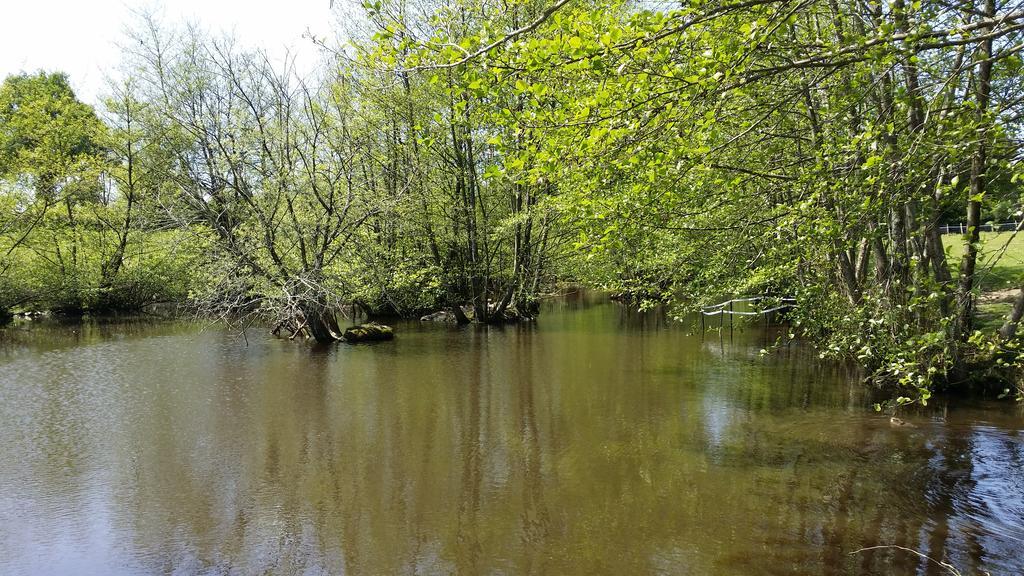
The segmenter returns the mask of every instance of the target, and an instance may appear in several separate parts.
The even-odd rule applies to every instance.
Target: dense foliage
[[[171,248],[178,234],[162,230],[152,206],[140,206],[143,189],[158,185],[164,174],[151,161],[135,125],[136,104],[123,92],[108,102],[109,116],[105,124],[89,106],[77,100],[64,75],[41,73],[9,77],[0,89],[0,174],[5,176],[0,217],[0,309],[41,308],[66,312],[131,310],[155,301],[180,299],[185,296],[180,278],[187,259],[178,258]]]
[[[338,335],[334,310],[351,303],[375,314],[411,315],[446,307],[459,321],[502,321],[532,315],[540,292],[558,280],[583,282],[670,304],[681,315],[722,295],[749,293],[793,296],[800,304],[790,313],[795,332],[818,342],[824,354],[857,358],[877,381],[898,384],[900,401],[925,400],[936,383],[1022,382],[1017,326],[1024,311],[1024,288],[999,329],[978,330],[979,225],[990,219],[1020,218],[1023,8],[1013,2],[778,0],[651,2],[379,0],[353,10],[343,46],[322,41],[326,70],[315,79],[192,29],[163,29],[150,18],[139,23],[126,64],[126,79],[109,101],[105,124],[76,99],[59,74],[8,78],[0,95],[0,172],[5,175],[0,308],[35,306],[81,310],[125,308],[190,292],[216,312],[262,311],[326,341]],[[939,226],[964,223],[962,258],[949,259]]]

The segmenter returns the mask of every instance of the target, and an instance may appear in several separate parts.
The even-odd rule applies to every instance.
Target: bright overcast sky
[[[3,2],[3,25],[0,31],[0,80],[8,75],[23,71],[32,72],[42,69],[49,71],[61,70],[67,73],[80,98],[94,104],[104,89],[105,77],[113,73],[121,59],[116,44],[124,41],[124,30],[134,20],[133,12],[148,8],[161,16],[161,20],[168,25],[190,20],[213,32],[232,32],[243,44],[267,48],[273,54],[283,54],[287,46],[300,60],[300,65],[310,65],[315,59],[316,49],[302,35],[308,28],[319,37],[328,36],[334,21],[329,0],[160,0],[11,0]]]

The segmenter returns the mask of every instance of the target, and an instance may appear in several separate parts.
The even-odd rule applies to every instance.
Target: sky
[[[334,19],[328,0],[6,0],[2,9],[4,23],[0,27],[0,79],[15,73],[42,70],[67,72],[79,99],[95,105],[104,91],[105,79],[114,74],[121,59],[117,44],[124,41],[126,28],[134,21],[134,14],[141,10],[154,11],[167,25],[193,21],[210,32],[232,32],[243,45],[266,48],[272,55],[283,55],[287,47],[296,57],[300,68],[311,67],[316,58],[317,51],[310,41],[301,37],[308,28],[319,37],[329,37]]]

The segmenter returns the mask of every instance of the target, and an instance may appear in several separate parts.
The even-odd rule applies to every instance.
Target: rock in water
[[[434,313],[422,316],[419,320],[426,322],[449,322],[453,323],[457,320],[454,313],[448,310],[442,310]]]
[[[392,340],[394,336],[392,328],[385,325],[373,323],[368,323],[347,328],[344,332],[343,338],[346,342],[353,343]]]

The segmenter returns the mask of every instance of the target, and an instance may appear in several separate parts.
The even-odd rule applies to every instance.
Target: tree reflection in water
[[[797,344],[761,358],[766,337],[758,328],[719,341],[585,296],[551,305],[536,324],[496,328],[403,324],[395,342],[367,346],[314,348],[249,333],[248,343],[229,332],[180,324],[124,324],[6,333],[0,357],[0,574],[86,573],[575,574],[853,574],[902,573],[939,574],[937,566],[891,548],[850,554],[863,547],[895,543],[950,562],[967,572],[1017,573],[1024,570],[1024,453],[1020,409],[1012,405],[955,403],[904,415],[916,428],[895,428],[870,409],[871,399],[849,368],[822,363]]]

